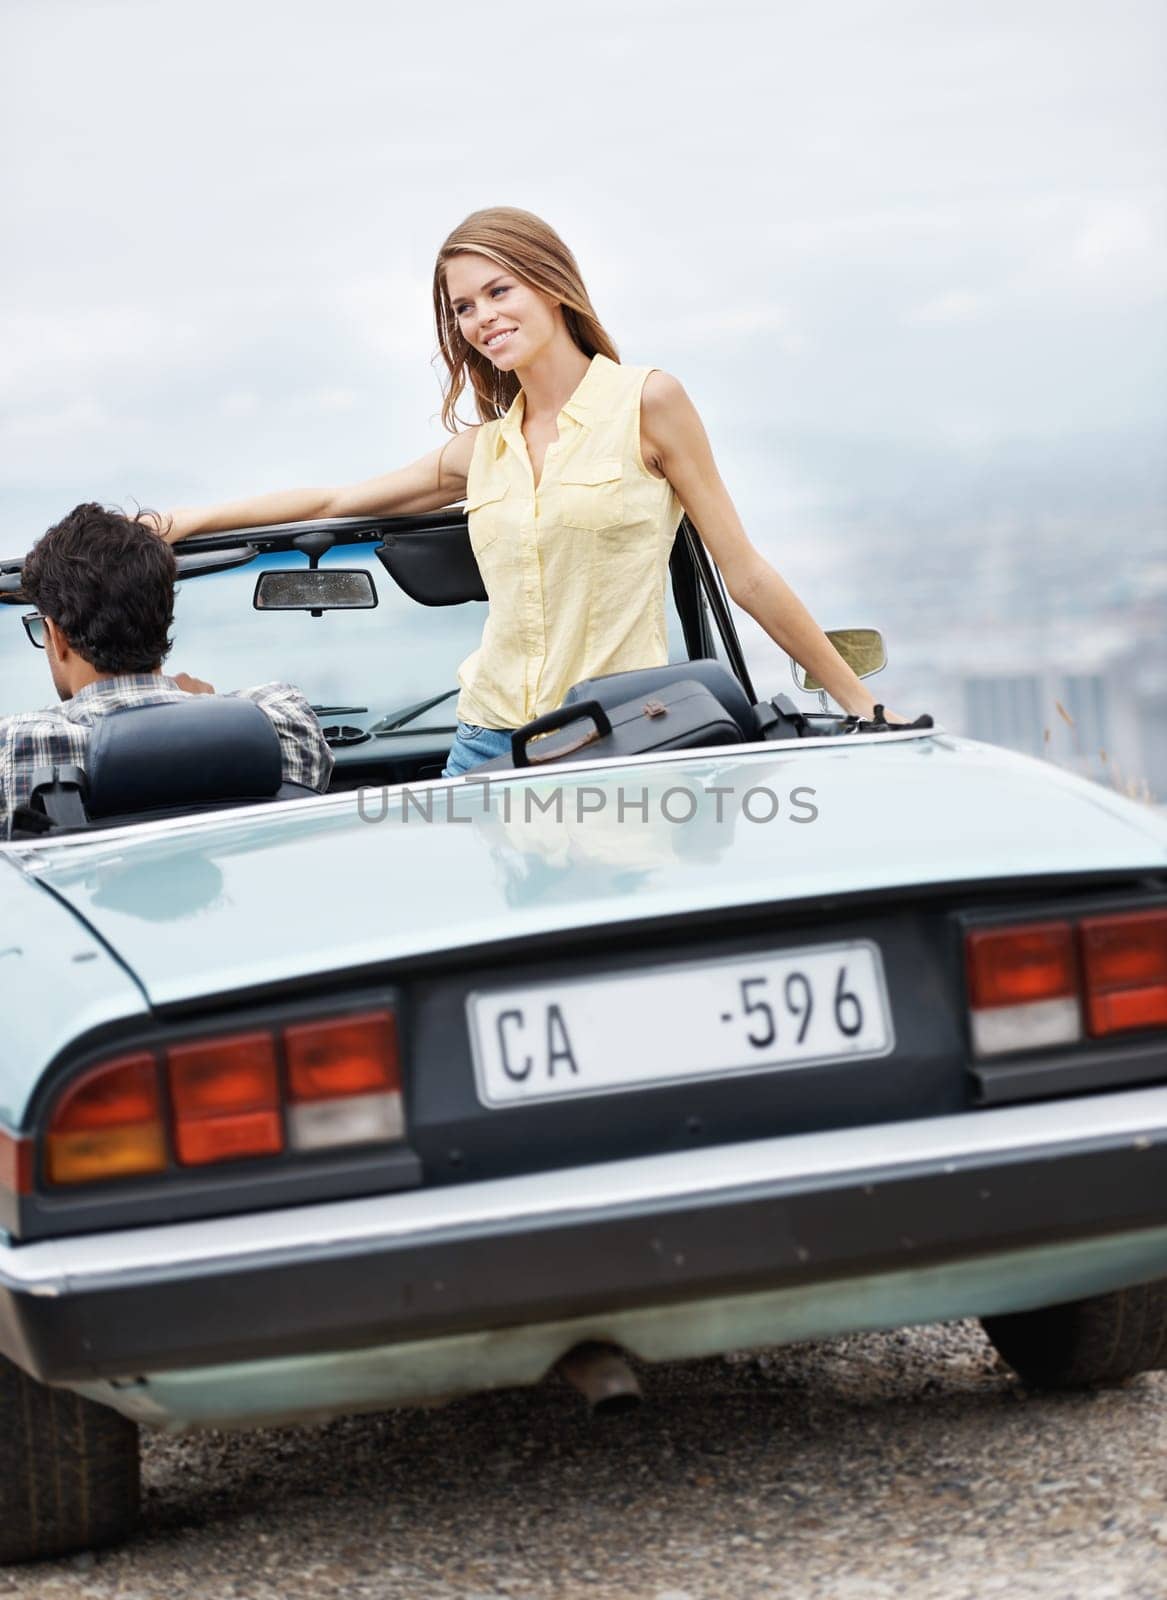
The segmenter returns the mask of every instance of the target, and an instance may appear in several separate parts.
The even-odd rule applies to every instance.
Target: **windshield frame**
[[[198,577],[250,564],[260,556],[283,552],[311,559],[333,549],[357,545],[380,546],[388,534],[447,532],[469,537],[465,507],[454,506],[434,512],[407,515],[349,517],[235,528],[188,536],[175,549],[179,580],[187,583]],[[716,657],[719,640],[730,668],[753,703],[756,697],[719,572],[687,514],[679,524],[669,564],[672,591],[689,660]],[[23,557],[0,557],[0,604],[29,605],[19,586]],[[718,637],[710,627],[711,617]]]

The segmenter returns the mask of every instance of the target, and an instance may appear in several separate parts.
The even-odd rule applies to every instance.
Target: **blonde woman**
[[[425,512],[466,498],[470,538],[490,601],[480,647],[459,668],[458,731],[443,775],[454,776],[509,749],[511,731],[559,705],[574,682],[613,672],[662,665],[667,661],[664,596],[669,554],[683,511],[694,521],[733,598],[849,712],[870,717],[875,702],[788,585],[751,544],[719,473],[701,420],[679,380],[658,369],[624,366],[594,310],[573,254],[548,224],[522,209],[499,207],[474,212],[450,234],[438,252],[432,290],[439,348],[450,373],[441,415],[453,438],[413,464],[351,486],[280,491],[204,509],[174,510],[161,529],[172,543],[193,533],[327,517]],[[456,406],[469,381],[481,424],[459,428]]]

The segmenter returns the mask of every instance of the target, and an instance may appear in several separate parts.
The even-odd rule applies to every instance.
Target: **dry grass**
[[[1104,748],[1096,753],[1106,781],[1118,792],[1130,799],[1148,804],[1154,804],[1157,800],[1145,778],[1122,773],[1118,765]],[[1055,700],[1054,704],[1058,715],[1072,731],[1074,755],[1083,766],[1086,759],[1082,751],[1074,718],[1059,701]],[[1048,750],[1051,739],[1051,728],[1047,725],[1043,731],[1043,742]]]

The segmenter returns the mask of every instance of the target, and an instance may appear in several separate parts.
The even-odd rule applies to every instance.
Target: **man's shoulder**
[[[12,713],[0,719],[0,815],[25,801],[38,768],[65,764],[84,765],[90,734],[90,726],[72,721],[54,708]]]
[[[0,739],[13,739],[38,733],[48,733],[77,731],[83,734],[88,730],[79,729],[77,724],[69,720],[59,708],[46,707],[0,715]]]

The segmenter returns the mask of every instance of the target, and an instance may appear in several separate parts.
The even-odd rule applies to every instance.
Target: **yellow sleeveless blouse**
[[[640,451],[640,395],[650,367],[627,367],[598,354],[558,417],[558,440],[548,447],[537,491],[522,428],[525,398],[521,390],[505,416],[479,428],[468,475],[466,496],[470,539],[490,602],[481,645],[459,668],[458,720],[491,728],[515,728],[560,705],[570,685],[592,676],[665,664],[667,657],[665,597],[669,555],[683,509],[669,482],[647,472]]]

